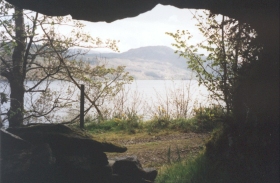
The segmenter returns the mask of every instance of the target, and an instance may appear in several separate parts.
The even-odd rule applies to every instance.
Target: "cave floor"
[[[166,164],[174,162],[181,159],[191,158],[194,157],[205,148],[205,144],[210,137],[211,137],[211,133],[185,133],[174,131],[161,131],[156,133],[138,132],[134,134],[129,134],[118,132],[112,133],[114,132],[102,133],[93,135],[96,140],[109,142],[126,146],[129,149],[123,153],[106,153],[109,159],[112,159],[116,157],[131,156],[137,156],[144,169],[146,167],[153,167],[157,169]]]

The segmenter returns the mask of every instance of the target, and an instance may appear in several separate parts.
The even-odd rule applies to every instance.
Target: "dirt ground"
[[[143,167],[151,167],[158,168],[165,164],[184,158],[192,157],[198,154],[204,147],[205,142],[210,138],[210,133],[190,133],[168,132],[163,133],[153,134],[145,134],[143,133],[130,135],[124,134],[101,134],[96,136],[96,138],[101,140],[126,146],[129,149],[123,153],[107,153],[108,158],[112,159],[116,157],[131,156],[136,156],[139,160]]]

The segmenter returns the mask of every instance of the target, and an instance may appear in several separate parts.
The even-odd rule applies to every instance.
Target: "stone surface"
[[[95,140],[89,135],[82,131],[77,129],[70,128],[64,125],[56,124],[54,125],[35,125],[30,127],[12,128],[8,128],[7,131],[12,133],[34,144],[49,143],[55,149],[57,149],[57,153],[66,153],[70,154],[81,151],[84,151],[86,149],[81,149],[82,146],[87,148],[85,153],[91,154],[96,151],[109,152],[124,152],[128,149],[125,147],[116,145],[109,143],[103,142],[99,142]]]
[[[153,168],[144,168],[145,173],[143,177],[146,181],[147,180],[154,181],[155,180],[158,173],[157,170],[156,170]]]
[[[6,156],[22,150],[31,148],[32,146],[33,145],[28,142],[15,135],[8,132],[6,130],[0,129],[0,141],[1,139],[0,145],[1,153],[1,157],[6,157]],[[2,149],[5,149],[5,151],[2,151]]]
[[[34,1],[26,0],[6,0],[9,2],[20,7],[37,11],[51,16],[58,15],[66,15],[70,14],[73,18],[91,21],[102,21],[111,22],[120,19],[138,16],[139,14],[150,10],[158,4],[167,5],[171,5],[179,8],[208,9],[214,12],[241,19],[254,19],[254,16],[263,16],[266,14],[274,12],[278,7],[274,7],[279,3],[277,0],[260,0],[256,1],[246,0],[229,0],[225,1],[215,0],[190,0],[186,1],[178,0],[155,0],[151,1],[135,0],[131,1],[123,0],[110,0],[106,1],[86,0],[62,0],[58,1],[48,0],[38,0]]]
[[[113,160],[108,161],[105,151],[110,152],[122,152],[127,151],[125,147],[119,146],[109,143],[103,143],[96,141],[88,134],[78,129],[74,129],[63,125],[55,124],[49,125],[39,125],[16,128],[8,128],[7,131],[1,129],[1,178],[1,182],[8,183],[71,183],[150,183],[154,181],[157,175],[157,171],[153,169],[143,169],[139,161],[135,156],[118,158]]]
[[[52,153],[49,144],[41,144],[43,145],[33,147],[28,149],[24,149],[17,152],[6,157],[1,159],[1,182],[6,183],[4,182],[19,183],[24,182],[28,183],[43,182],[43,183],[54,182],[54,176],[50,176],[54,173],[54,167],[56,160]],[[1,149],[2,152],[6,150]]]
[[[1,182],[22,183],[20,182],[31,183],[45,182],[48,183],[52,182],[57,183],[75,183],[79,182],[84,183],[106,183],[111,181],[112,173],[112,169],[108,164],[108,159],[104,151],[115,152],[122,152],[127,151],[125,147],[114,145],[106,142],[102,143],[94,140],[91,136],[80,130],[67,127],[63,125],[36,125],[34,126],[7,129],[7,131],[1,130]]]
[[[240,20],[240,21],[250,23],[258,32],[262,38],[265,45],[273,48],[279,46],[279,0],[259,0],[255,1],[247,0],[228,0],[224,1],[218,0],[190,0],[186,1],[178,0],[152,0],[154,1],[146,0],[132,0],[134,1],[120,0],[97,1],[95,0],[62,0],[58,1],[48,0],[38,0],[34,1],[28,0],[6,0],[9,2],[21,8],[34,10],[47,15],[56,16],[66,15],[70,14],[74,19],[78,19],[96,22],[101,21],[111,22],[120,19],[137,16],[140,14],[150,10],[158,4],[174,6],[180,8],[205,9],[211,10],[214,13],[221,14]]]
[[[151,168],[147,169],[143,169],[139,161],[136,156],[128,156],[126,157],[121,157],[117,158],[113,161],[111,161],[112,170],[114,175],[115,175],[117,182],[121,182],[128,183],[133,182],[132,180],[134,180],[134,182],[152,182],[154,181],[157,175],[157,171],[156,170]]]

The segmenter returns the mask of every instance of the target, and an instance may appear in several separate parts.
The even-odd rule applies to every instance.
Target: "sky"
[[[137,17],[127,18],[115,21],[111,23],[101,22],[92,23],[94,22],[81,21],[87,26],[84,29],[84,31],[88,32],[94,37],[98,37],[104,40],[109,39],[113,39],[121,41],[118,44],[120,52],[124,52],[130,49],[142,47],[147,46],[156,46],[160,45],[167,46],[172,48],[173,38],[165,34],[165,32],[174,32],[177,30],[189,30],[193,36],[193,41],[196,42],[203,40],[203,39],[195,25],[197,23],[193,16],[191,12],[195,13],[196,10],[186,9],[179,9],[172,6],[165,6],[158,4],[160,5],[155,6],[152,10],[139,15]],[[98,49],[96,51],[109,51],[111,50]],[[202,15],[202,9],[197,11]]]

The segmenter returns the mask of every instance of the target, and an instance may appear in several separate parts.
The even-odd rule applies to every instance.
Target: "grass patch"
[[[156,180],[157,183],[224,183],[243,182],[240,180],[238,180],[238,176],[234,177],[225,169],[221,168],[220,162],[214,164],[210,162],[203,152],[195,158],[190,158],[184,161],[174,163],[170,165],[164,166],[160,169],[159,174]]]
[[[161,168],[157,177],[156,180],[157,183],[185,183],[192,182],[192,176],[190,176],[199,171],[203,171],[203,169],[205,169],[202,162],[204,161],[203,156],[201,155],[195,159],[191,159],[184,161],[177,162],[170,165],[166,165]]]
[[[101,133],[109,131],[117,131],[118,129],[118,123],[116,123],[116,122],[112,120],[110,120],[103,122],[99,123],[99,124],[94,122],[86,123],[85,127],[89,132],[96,133]]]
[[[182,132],[193,132],[198,133],[211,132],[215,128],[221,125],[221,122],[224,117],[224,113],[223,113],[222,109],[216,106],[211,107],[201,107],[194,110],[194,116],[188,119],[184,118],[170,118],[168,115],[154,116],[149,120],[143,121],[142,117],[135,114],[131,114],[122,116],[116,116],[115,118],[111,119],[98,123],[90,118],[86,118],[86,122],[85,129],[93,133],[116,132],[124,132],[130,134],[134,134],[138,132],[157,133],[164,130],[174,130]]]
[[[277,154],[277,147],[279,146],[274,143],[276,142],[269,139],[276,139],[273,135],[273,131],[276,135],[277,128],[267,127],[266,124],[261,125],[256,128],[256,124],[244,124],[243,127],[238,126],[234,128],[231,126],[218,129],[212,135],[211,140],[207,142],[205,151],[193,159],[188,158],[188,160],[173,163],[162,167],[156,180],[157,183],[226,183],[236,183],[243,182],[265,183],[267,182],[274,183],[279,182],[279,154]],[[267,134],[265,134],[267,128],[269,128]]]
[[[122,131],[116,132],[113,131],[104,133],[98,133],[92,134],[94,139],[99,141],[103,141],[110,142],[114,144],[120,144],[125,146],[129,149],[124,153],[106,153],[109,158],[124,156],[137,156],[141,163],[143,167],[154,167],[158,169],[165,164],[175,162],[178,160],[179,154],[181,159],[192,156],[196,156],[199,151],[204,147],[205,141],[209,140],[210,134],[208,133],[185,133],[179,132],[175,130],[163,130],[156,133],[149,133],[144,131],[140,132],[140,131],[134,134],[124,133]],[[170,149],[169,157],[168,159],[167,154],[169,147]]]

